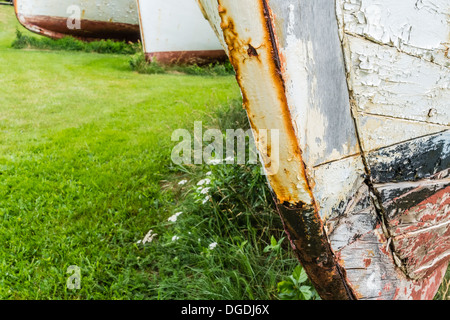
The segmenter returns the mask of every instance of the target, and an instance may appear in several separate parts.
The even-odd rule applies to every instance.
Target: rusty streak
[[[321,297],[328,300],[355,300],[356,296],[346,281],[346,272],[338,263],[329,243],[323,228],[323,224],[314,208],[300,205],[295,206],[287,203],[281,204],[277,202],[277,207],[286,230],[292,243],[295,254],[307,272],[310,279]]]
[[[280,215],[296,255],[307,272],[321,297],[325,299],[357,299],[346,278],[346,273],[333,253],[313,196],[302,158],[302,154],[293,124],[292,117],[287,100],[284,81],[281,70],[281,61],[272,23],[272,16],[269,5],[265,0],[255,1],[259,6],[260,18],[265,27],[263,31],[263,41],[259,54],[254,46],[250,44],[251,39],[242,39],[238,33],[233,19],[228,14],[223,0],[218,0],[219,6],[219,12],[224,38],[228,46],[230,60],[236,71],[236,78],[241,88],[244,105],[247,111],[252,128],[256,134],[262,125],[268,125],[264,121],[265,114],[261,114],[261,110],[253,110],[254,107],[247,91],[255,83],[250,83],[247,88],[246,81],[252,82],[251,78],[246,78],[245,69],[246,63],[259,64],[258,68],[266,71],[265,77],[270,77],[271,89],[278,102],[271,108],[278,107],[281,123],[276,124],[283,133],[284,142],[298,167],[299,179],[305,183],[303,192],[307,192],[310,205],[298,200],[300,197],[296,188],[289,188],[290,180],[283,176],[290,167],[281,167],[277,174],[268,177],[274,193],[274,197]],[[263,60],[265,51],[268,51],[267,61]],[[287,158],[287,154],[282,155]]]
[[[257,57],[258,55],[257,50],[250,44],[247,46],[249,47],[247,51],[248,55],[251,57]]]
[[[204,50],[202,51],[178,51],[158,52],[154,52],[146,53],[147,60],[152,61],[155,59],[159,62],[165,64],[192,64],[203,65],[215,62],[225,62],[228,58],[224,50]]]
[[[318,211],[318,206],[313,199],[313,206],[309,207],[302,204],[278,203],[277,205],[280,215],[286,226],[290,231],[290,237],[295,238],[290,240],[295,244],[295,252],[321,297],[327,299],[346,299],[355,300],[356,296],[347,281],[345,269],[339,264],[333,252]],[[282,84],[280,91],[282,90],[284,112],[286,123],[286,127],[293,137],[296,143],[296,147],[301,159],[302,155],[293,126],[292,116],[290,112],[286,98],[286,91],[281,69],[282,65],[275,34],[273,26],[272,15],[270,8],[266,0],[262,0],[264,11],[264,16],[271,43],[273,61],[275,62],[276,71],[274,75]],[[305,177],[312,199],[314,198],[311,190],[310,181],[306,175],[306,166],[302,160]]]

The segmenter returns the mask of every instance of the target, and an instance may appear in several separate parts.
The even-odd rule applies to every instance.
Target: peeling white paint
[[[285,82],[288,102],[291,107],[291,113],[294,120],[296,131],[305,154],[305,161],[308,166],[314,166],[318,160],[323,158],[323,153],[325,149],[323,138],[328,124],[327,120],[321,112],[316,108],[311,96],[311,91],[317,91],[317,80],[314,74],[311,75],[311,80],[308,71],[307,63],[314,60],[311,42],[304,43],[300,41],[292,34],[288,34],[287,39],[287,46],[280,51],[286,60]],[[314,126],[308,126],[308,122],[314,119]],[[292,66],[296,66],[293,71]]]
[[[394,47],[408,54],[446,66],[450,64],[448,54],[450,26],[449,22],[450,8],[450,2],[445,0],[338,0],[339,9],[338,14],[342,14],[341,21],[344,25],[345,33],[361,36],[376,42]]]
[[[360,130],[360,135],[362,144],[364,151],[368,152],[397,144],[401,142],[429,135],[447,130],[448,126],[437,125],[431,124],[392,118],[376,115],[368,115],[360,112],[358,119],[358,123]]]
[[[348,203],[355,195],[355,190],[358,190],[364,182],[364,166],[361,157],[359,155],[315,167],[311,174],[314,184],[313,192],[320,209],[320,213],[321,217],[325,223],[332,218],[336,218],[337,212],[333,215],[332,209],[338,207],[340,203]],[[347,234],[342,236],[347,238]]]
[[[401,53],[393,48],[378,45],[360,38],[349,36],[347,38],[348,44],[347,53],[350,58],[348,67],[357,109],[366,113],[375,114],[448,126],[450,125],[450,69]]]

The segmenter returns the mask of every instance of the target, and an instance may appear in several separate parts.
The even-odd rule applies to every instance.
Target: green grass
[[[151,227],[152,234],[157,234],[151,243],[139,244],[153,258],[151,269],[154,282],[148,287],[152,297],[160,299],[216,299],[227,300],[278,299],[278,283],[288,277],[298,265],[298,261],[294,258],[279,218],[275,210],[265,176],[261,175],[259,165],[206,165],[201,168],[183,167],[184,174],[174,181],[168,181],[164,187],[175,192],[178,202],[173,211],[177,216],[176,221],[164,221]],[[242,109],[240,99],[227,108],[223,108],[215,112],[216,126],[223,131],[227,128],[248,128],[248,122]],[[185,182],[181,187],[179,182]]]
[[[240,105],[240,91],[233,76],[204,76],[181,74],[150,75],[132,72],[129,63],[132,56],[120,54],[102,54],[67,51],[16,50],[11,47],[17,29],[25,36],[32,35],[17,24],[12,7],[0,6],[0,244],[0,299],[220,299],[263,299],[276,298],[277,283],[289,275],[297,264],[288,250],[265,250],[274,234],[280,240],[283,235],[264,180],[253,167],[225,166],[219,168],[191,167],[174,167],[169,159],[175,143],[171,141],[172,131],[181,127],[193,131],[194,121],[202,121],[209,126],[219,125],[214,120],[218,115],[231,121],[220,125],[244,125],[248,123]],[[211,200],[207,203],[197,202],[199,194],[194,184],[203,177],[207,169],[212,171]],[[81,290],[67,290],[68,267],[73,265],[81,268]],[[151,245],[139,243],[151,228],[158,233]],[[184,212],[177,223],[168,223],[167,218],[179,211]],[[191,182],[182,187],[178,185],[181,178]],[[209,250],[210,242],[218,242],[217,249]],[[172,242],[173,235],[180,235],[180,241]],[[290,249],[285,240],[283,246]]]
[[[13,41],[11,46],[16,49],[30,49],[53,50],[80,51],[113,54],[134,54],[142,50],[139,43],[127,43],[123,41],[114,41],[109,39],[89,42],[84,42],[69,36],[59,39],[53,39],[45,37],[41,37],[31,36],[23,34],[21,30],[17,29],[16,32],[16,39]]]
[[[163,65],[155,61],[148,62],[143,52],[137,52],[130,60],[130,66],[132,70],[142,74],[160,74],[181,73],[189,75],[206,76],[225,76],[234,75],[234,69],[229,61],[209,64],[200,66],[196,64],[180,65],[176,64],[170,65]]]
[[[134,243],[147,232],[147,228],[169,215],[173,199],[170,190],[161,191],[160,180],[164,180],[170,170],[171,132],[177,128],[190,128],[194,120],[206,119],[211,110],[240,94],[232,77],[202,79],[197,77],[165,75],[151,77],[130,72],[128,56],[64,52],[45,52],[34,50],[15,50],[10,47],[17,24],[11,7],[0,7],[0,224],[0,298],[30,299],[43,298],[144,298],[147,292],[141,287],[150,283],[146,262],[149,258]],[[72,293],[65,290],[66,270],[69,265],[81,266],[83,278],[82,290]]]

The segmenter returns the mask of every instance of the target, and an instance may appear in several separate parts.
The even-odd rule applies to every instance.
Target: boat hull
[[[433,299],[446,272],[450,256],[450,126],[450,78],[448,54],[448,40],[449,28],[446,16],[450,8],[447,1],[432,0],[433,10],[426,4],[417,7],[411,1],[339,0],[335,2],[326,0],[250,0],[237,2],[232,0],[200,0],[201,6],[228,53],[244,98],[244,103],[280,214],[294,251],[323,299]],[[279,159],[274,159],[267,150],[275,150],[258,133],[262,130],[278,130],[280,136]]]
[[[103,0],[91,1],[84,1],[80,0],[76,1],[26,0],[18,0],[14,3],[17,18],[23,26],[33,32],[46,36],[57,39],[67,36],[72,36],[84,40],[112,39],[122,41],[129,41],[136,42],[140,40],[140,33],[138,15],[135,0],[125,0],[117,1],[113,4]]]
[[[183,1],[171,0],[147,0],[143,1],[137,0],[139,12],[141,31],[141,35],[144,51],[148,60],[152,61],[155,60],[164,64],[206,64],[221,61],[226,61],[228,58],[217,38],[206,21],[195,0],[187,0]]]

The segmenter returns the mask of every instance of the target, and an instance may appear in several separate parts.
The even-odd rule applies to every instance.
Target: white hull
[[[203,63],[226,59],[226,55],[216,36],[211,29],[208,22],[205,18],[197,5],[196,0],[137,0],[140,16],[141,36],[144,50],[149,60],[155,59],[162,63]]]
[[[52,0],[15,0],[15,6],[16,14],[19,21],[23,26],[32,31],[40,34],[54,38],[61,38],[68,35],[84,39],[111,39],[135,41],[139,40],[140,36],[138,14],[135,0],[121,0],[112,2],[104,0],[94,0],[90,1],[78,0],[64,0],[60,1]]]

